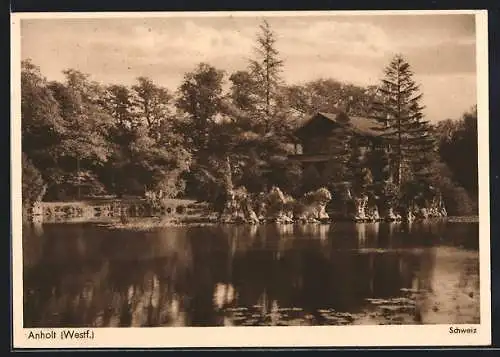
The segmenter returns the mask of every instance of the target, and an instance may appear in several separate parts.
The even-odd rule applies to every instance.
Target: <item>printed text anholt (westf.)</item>
[[[94,331],[89,329],[85,330],[63,329],[58,334],[56,331],[52,330],[30,331],[28,334],[28,339],[39,340],[62,339],[62,340],[67,339],[94,339]]]

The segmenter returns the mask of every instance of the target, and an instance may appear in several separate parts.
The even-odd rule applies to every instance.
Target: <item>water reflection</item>
[[[468,223],[427,223],[415,222],[410,225],[377,223],[320,225],[268,225],[252,226],[234,225],[203,227],[178,227],[146,232],[113,231],[94,225],[72,224],[50,224],[36,228],[27,226],[23,231],[24,259],[24,302],[26,327],[87,326],[105,327],[154,326],[322,325],[327,324],[473,323],[479,320],[478,225]]]

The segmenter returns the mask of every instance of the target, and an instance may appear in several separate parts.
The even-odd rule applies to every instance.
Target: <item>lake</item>
[[[148,231],[114,230],[95,224],[66,224],[62,223],[27,225],[23,227],[24,327],[125,327],[156,326],[248,326],[414,324],[438,324],[479,323],[479,280],[478,223],[435,221],[406,223],[338,223],[327,225],[225,225],[161,228]]]

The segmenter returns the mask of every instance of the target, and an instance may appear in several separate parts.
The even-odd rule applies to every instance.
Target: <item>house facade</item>
[[[340,156],[339,149],[349,150],[352,146],[358,148],[360,156],[368,151],[382,145],[380,138],[380,124],[369,118],[349,116],[340,110],[333,113],[318,112],[294,132],[295,146],[295,153],[289,156],[289,160],[300,163],[303,173],[304,180],[309,181],[309,187],[305,189],[324,186],[330,187],[336,182],[340,184],[340,165],[345,165],[339,161]]]

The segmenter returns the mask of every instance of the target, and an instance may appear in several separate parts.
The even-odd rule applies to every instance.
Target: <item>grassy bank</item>
[[[169,227],[180,227],[187,226],[191,227],[196,226],[206,226],[218,224],[216,220],[207,218],[203,219],[181,219],[169,217],[142,217],[138,218],[131,218],[126,222],[110,222],[98,224],[109,229],[120,230],[145,231]]]

